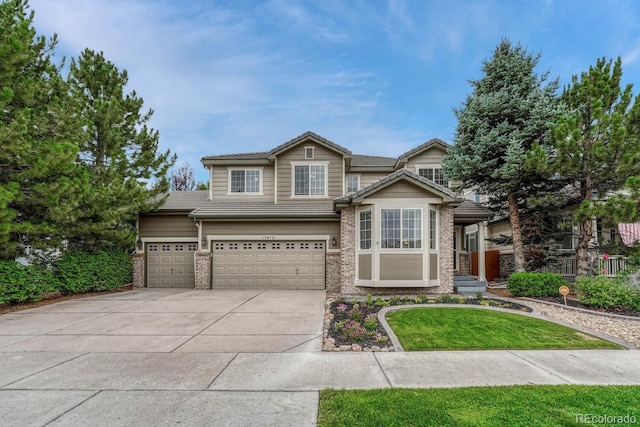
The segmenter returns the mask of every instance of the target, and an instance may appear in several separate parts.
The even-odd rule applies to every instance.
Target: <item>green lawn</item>
[[[416,308],[388,313],[387,318],[388,322],[406,351],[437,350],[509,349],[617,349],[622,348],[617,344],[596,338],[570,328],[550,322],[521,315],[488,310],[461,308]]]
[[[580,419],[581,413],[593,416],[627,416],[627,421],[616,419],[614,425],[637,425],[640,421],[640,386],[617,386],[532,385],[522,386],[478,387],[442,389],[327,390],[321,391],[318,425],[323,426],[460,426],[578,426],[588,424],[613,425],[611,418],[608,423],[587,422],[585,418]]]

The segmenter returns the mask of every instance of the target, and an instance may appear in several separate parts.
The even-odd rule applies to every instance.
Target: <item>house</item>
[[[454,273],[462,269],[464,227],[489,220],[493,213],[480,205],[462,198],[450,189],[442,173],[442,159],[450,146],[439,139],[433,139],[395,158],[354,154],[348,149],[311,132],[307,132],[265,152],[204,156],[201,161],[209,173],[209,191],[170,193],[166,201],[157,211],[140,216],[138,223],[138,248],[134,256],[134,285],[138,287],[182,287],[200,289],[325,289],[329,292],[344,294],[417,293],[453,293]]]

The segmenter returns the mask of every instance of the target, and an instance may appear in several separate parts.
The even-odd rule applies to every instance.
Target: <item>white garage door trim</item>
[[[212,289],[325,289],[326,279],[325,275],[327,242],[322,238],[306,236],[302,238],[283,240],[259,239],[254,238],[249,240],[211,238],[210,246],[212,253]]]
[[[146,286],[155,288],[168,287],[174,287],[195,288],[195,268],[194,255],[198,249],[197,241],[182,241],[175,239],[167,239],[163,241],[145,243],[146,261]]]

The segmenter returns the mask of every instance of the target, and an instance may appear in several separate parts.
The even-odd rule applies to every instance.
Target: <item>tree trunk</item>
[[[577,264],[576,273],[576,277],[587,276],[590,274],[592,269],[591,262],[591,257],[589,253],[589,242],[591,241],[593,234],[593,222],[590,220],[578,223],[578,244],[576,248],[576,260]]]
[[[509,193],[507,198],[512,236],[512,240],[514,252],[514,264],[515,272],[525,272],[525,264],[524,251],[522,237],[522,230],[519,215],[517,200],[514,194]]]

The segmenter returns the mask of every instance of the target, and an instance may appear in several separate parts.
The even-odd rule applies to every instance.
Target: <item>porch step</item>
[[[478,292],[486,292],[487,282],[485,281],[477,281],[475,276],[471,275],[454,275],[454,292],[459,294],[466,295],[474,295]]]

